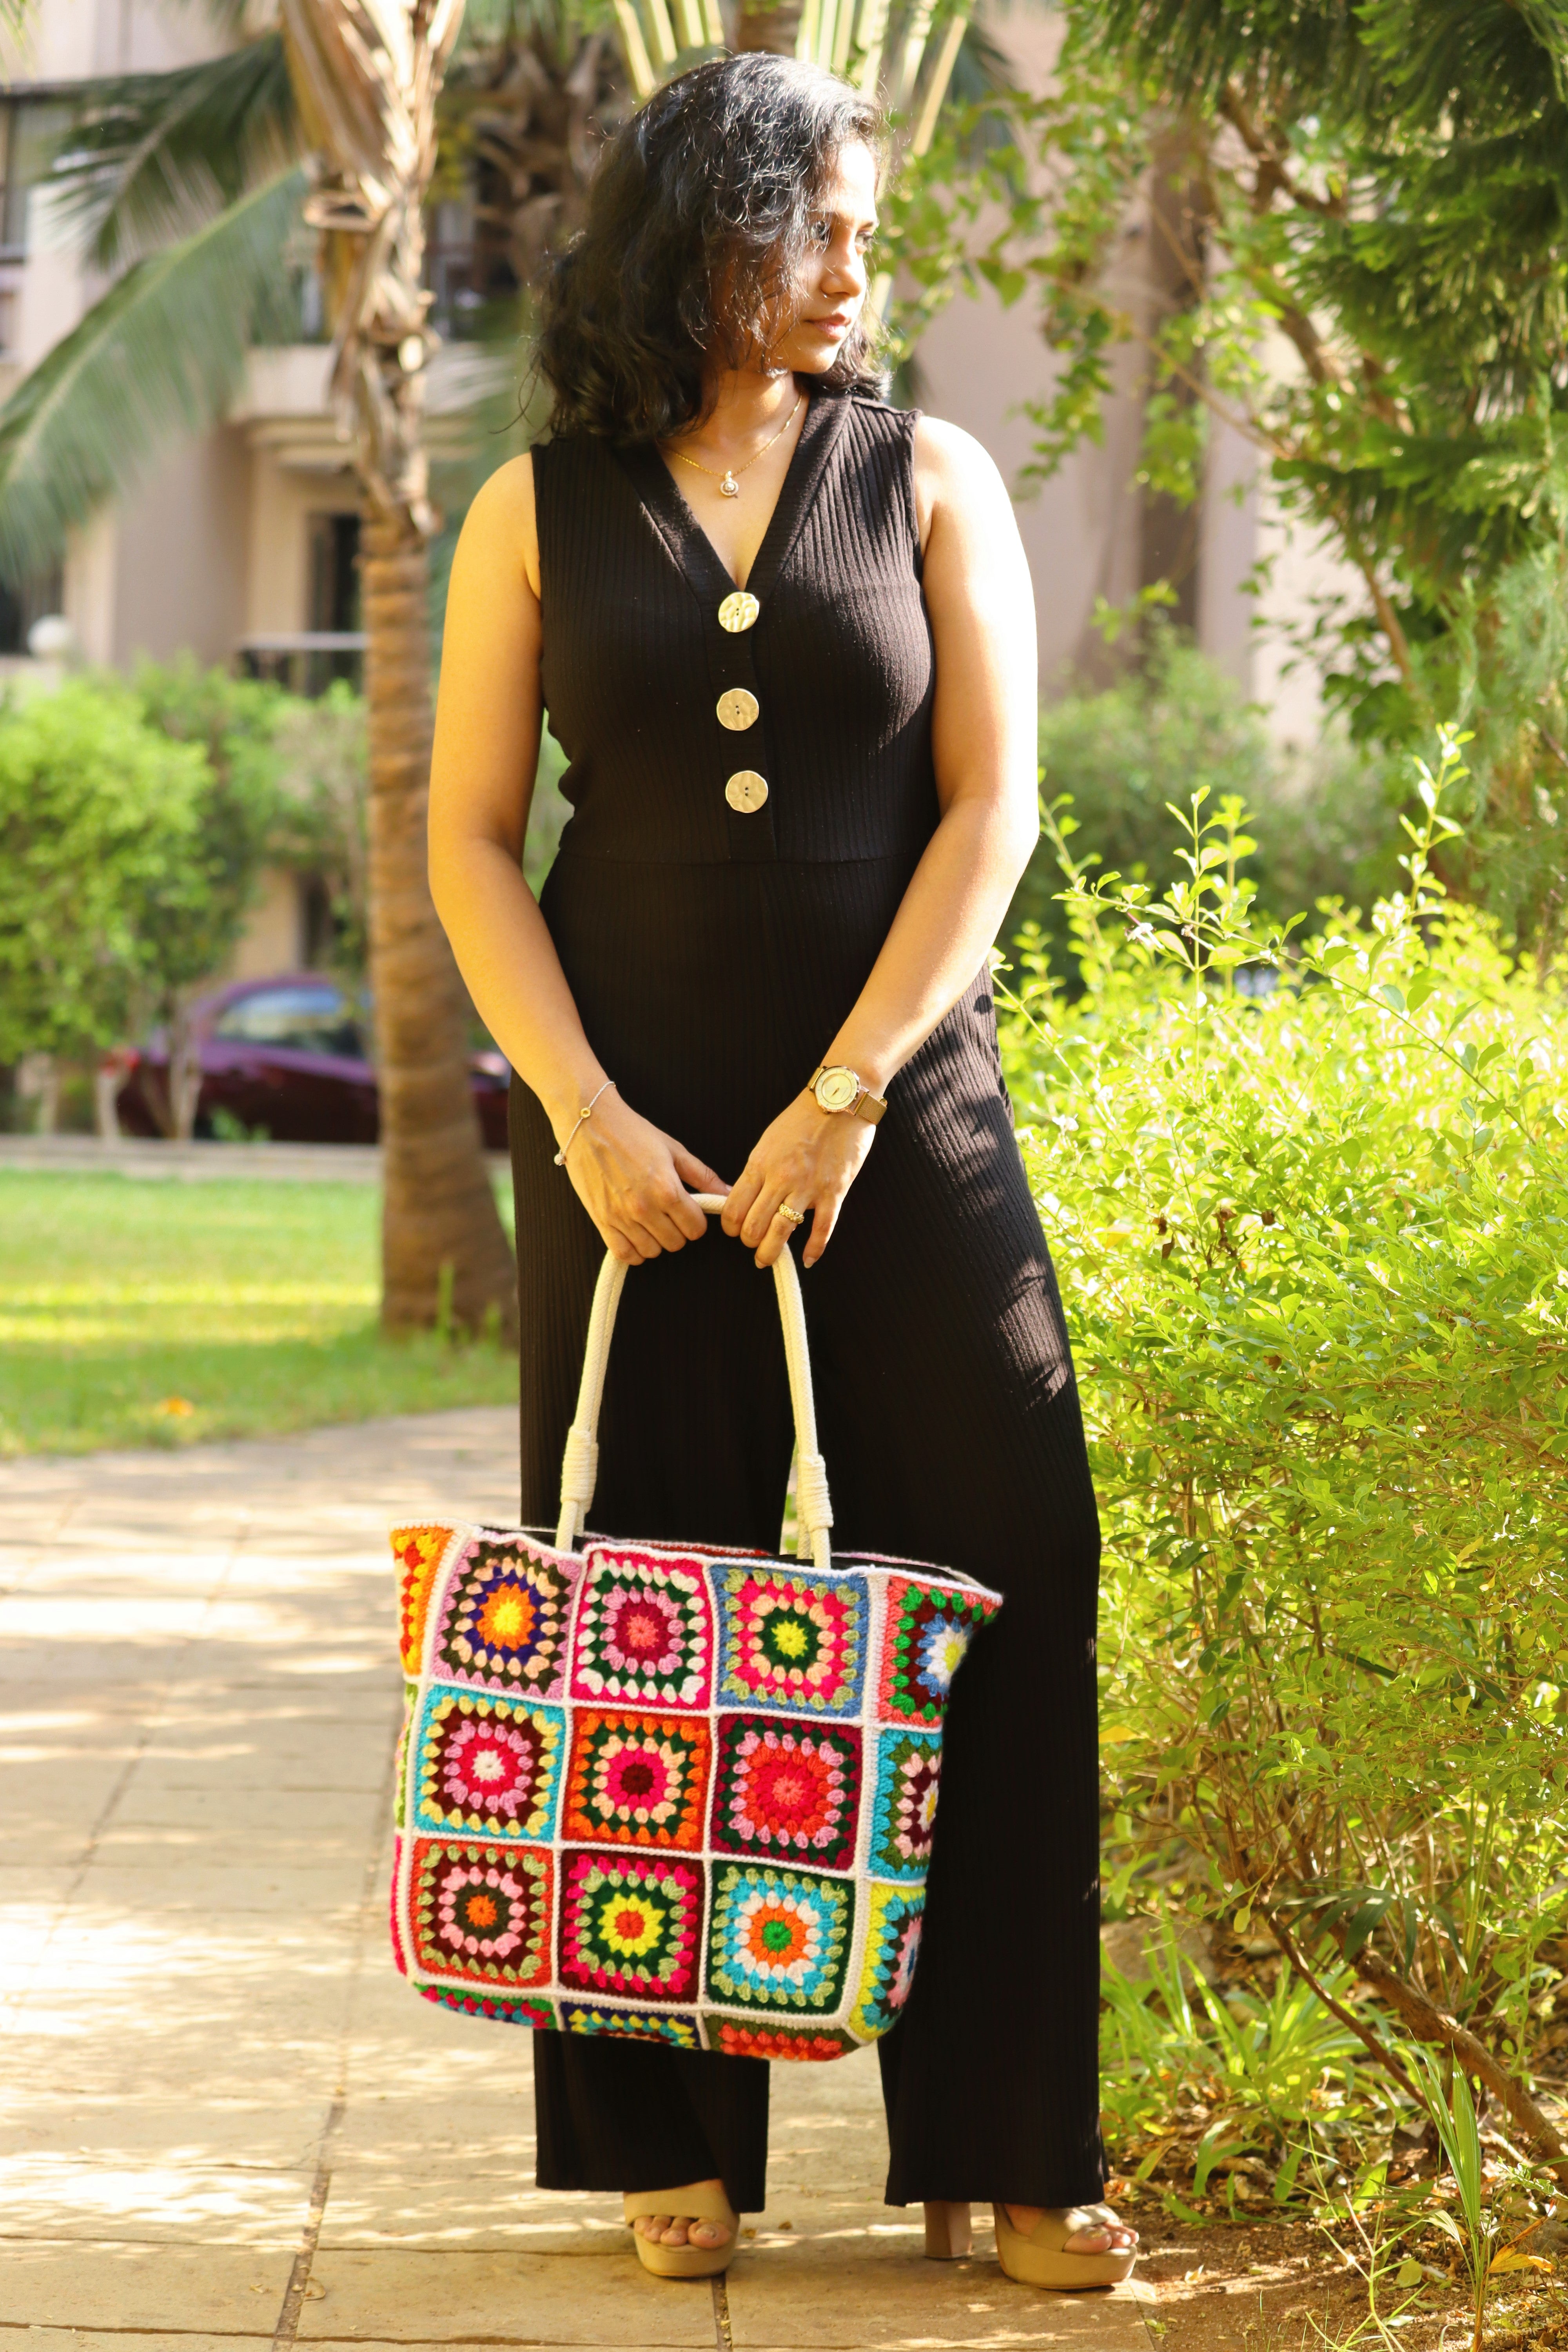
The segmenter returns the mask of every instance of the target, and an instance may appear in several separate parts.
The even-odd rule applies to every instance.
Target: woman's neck
[[[743,455],[780,429],[800,400],[801,389],[792,371],[765,373],[759,370],[727,371],[712,381],[713,407],[704,422],[683,434],[670,436],[671,446],[701,446],[725,458]]]

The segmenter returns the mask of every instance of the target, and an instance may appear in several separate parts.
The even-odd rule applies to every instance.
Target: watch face
[[[816,1082],[815,1092],[820,1107],[826,1111],[837,1112],[848,1109],[861,1090],[859,1082],[854,1072],[842,1066],[825,1069]]]

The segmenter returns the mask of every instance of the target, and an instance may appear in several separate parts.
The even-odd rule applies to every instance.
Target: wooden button
[[[742,770],[731,775],[724,787],[725,797],[730,806],[739,813],[753,813],[762,807],[768,798],[769,787],[765,779],[755,771]]]
[[[746,689],[737,688],[727,691],[719,698],[716,708],[720,723],[731,731],[742,731],[752,727],[759,716],[760,705],[755,696]]]
[[[719,607],[718,615],[721,625],[729,633],[739,633],[748,630],[753,625],[760,614],[760,603],[755,596],[745,591],[736,591],[726,596]]]

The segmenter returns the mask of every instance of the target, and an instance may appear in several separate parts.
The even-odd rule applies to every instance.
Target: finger
[[[835,1230],[845,1195],[838,1193],[820,1198],[814,1205],[811,1228],[803,1255],[803,1265],[808,1269],[820,1259]]]
[[[689,1205],[683,1213],[675,1203],[668,1207],[645,1207],[642,1212],[642,1221],[645,1227],[656,1239],[660,1247],[672,1253],[679,1250],[706,1233],[706,1218],[689,1203],[689,1196],[685,1196]],[[685,1221],[691,1217],[697,1219],[697,1232],[693,1234]]]
[[[682,1181],[694,1191],[727,1195],[731,1188],[710,1166],[682,1145],[674,1142],[672,1151],[676,1169]]]
[[[782,1214],[784,1208],[796,1208],[797,1202],[786,1192],[780,1194],[774,1205],[773,1214],[768,1221],[756,1247],[756,1263],[761,1267],[771,1267],[801,1227],[803,1219]],[[809,1214],[809,1202],[804,1204]]]
[[[639,1220],[623,1212],[618,1230],[627,1245],[628,1253],[626,1262],[633,1265],[645,1263],[662,1253],[662,1246],[652,1232]]]
[[[692,1236],[682,1230],[677,1217],[675,1197],[663,1194],[662,1191],[637,1192],[618,1203],[618,1213],[623,1228],[652,1253],[679,1251]],[[690,1208],[689,1213],[701,1220],[701,1213]],[[701,1221],[701,1230],[705,1230],[705,1221]]]
[[[707,1233],[708,1222],[707,1213],[698,1206],[690,1192],[678,1187],[667,1202],[659,1203],[662,1211],[675,1223],[685,1241],[700,1239]],[[673,1155],[677,1174],[684,1182],[694,1181],[679,1165],[682,1158],[690,1162],[690,1156],[682,1152],[677,1148]],[[708,1189],[700,1181],[693,1183],[693,1190]]]
[[[763,1246],[769,1235],[775,1213],[780,1203],[789,1199],[787,1188],[782,1182],[773,1181],[759,1187],[758,1192],[741,1225],[740,1237],[747,1247],[755,1251]],[[778,1220],[782,1225],[789,1221]]]
[[[730,1191],[721,1215],[721,1222],[725,1233],[733,1238],[739,1235],[761,1189],[761,1173],[748,1164],[735,1185]]]

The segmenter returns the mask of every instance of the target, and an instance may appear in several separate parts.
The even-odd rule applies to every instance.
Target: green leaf
[[[183,242],[133,266],[20,384],[0,415],[0,572],[21,572],[55,556],[68,529],[84,521],[104,500],[132,486],[163,445],[179,434],[199,432],[221,416],[242,383],[249,347],[271,324],[287,320],[292,303],[283,249],[298,217],[306,185],[303,171],[293,167],[244,197]]]
[[[296,159],[300,144],[300,127],[280,33],[272,32],[194,65],[159,73],[107,78],[73,88],[71,129],[58,140],[47,187],[65,219],[78,222],[89,236],[88,257],[98,268],[113,273],[138,256],[190,233]]]

